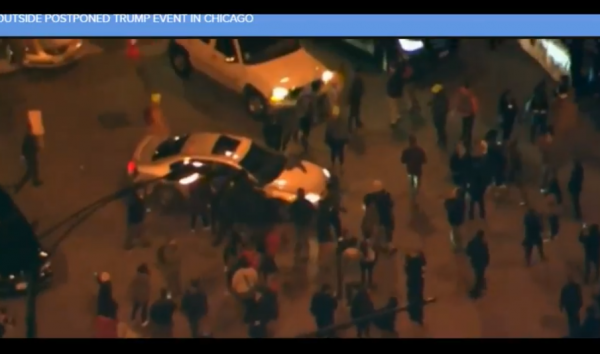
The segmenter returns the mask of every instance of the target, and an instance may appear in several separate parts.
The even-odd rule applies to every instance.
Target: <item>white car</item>
[[[84,43],[83,39],[41,38],[39,39],[29,39],[1,40],[7,42],[2,44],[7,50],[7,58],[13,63],[24,67],[41,68],[50,68],[63,66],[71,63],[82,57],[83,53],[81,49]]]
[[[169,46],[169,56],[173,67],[178,75],[185,78],[189,76],[194,69],[203,73],[224,86],[242,95],[247,109],[253,116],[260,117],[273,110],[294,105],[302,90],[316,80],[320,80],[325,83],[323,91],[332,90],[330,83],[336,76],[303,48],[298,39],[272,38],[196,38],[192,39],[174,39]]]
[[[155,185],[148,186],[146,194],[154,196],[161,206],[166,207],[180,199],[185,200],[188,194],[187,185],[194,182],[203,174],[210,174],[215,183],[227,180],[242,170],[246,171],[253,184],[264,191],[267,196],[285,202],[293,201],[299,187],[304,189],[308,200],[315,204],[326,195],[330,174],[328,170],[308,161],[299,161],[291,165],[285,155],[262,146],[248,138],[226,134],[204,132],[172,137],[146,136],[138,145],[132,160],[127,167],[129,176],[136,182],[156,181]],[[194,166],[195,173],[184,178],[171,179],[169,175],[172,170],[187,165]]]

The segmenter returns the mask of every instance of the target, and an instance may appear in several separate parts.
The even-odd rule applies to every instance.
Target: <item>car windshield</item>
[[[262,147],[253,142],[246,154],[241,160],[239,165],[246,170],[250,174],[256,178],[260,185],[264,185],[269,183],[276,179],[281,174],[285,167],[286,163],[286,158],[283,154],[279,154]]]
[[[169,138],[158,145],[152,157],[152,161],[154,161],[173,156],[177,155],[181,152],[189,137],[189,135],[185,135],[181,136],[176,136]]]
[[[262,63],[293,53],[301,48],[299,40],[295,39],[275,38],[239,38],[238,41],[244,62],[249,65]]]

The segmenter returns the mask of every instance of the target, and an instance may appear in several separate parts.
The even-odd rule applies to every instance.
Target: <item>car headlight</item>
[[[322,171],[324,175],[327,179],[330,179],[331,177],[331,173],[325,168],[323,168]]]
[[[271,100],[274,101],[281,101],[285,99],[288,95],[289,94],[289,90],[285,88],[279,87],[277,87],[273,89],[271,96]]]
[[[308,193],[305,195],[305,199],[314,204],[316,204],[320,201],[321,197],[317,194],[313,193]]]
[[[322,75],[321,80],[325,83],[327,83],[333,79],[334,75],[334,73],[328,70],[327,70],[322,73]]]

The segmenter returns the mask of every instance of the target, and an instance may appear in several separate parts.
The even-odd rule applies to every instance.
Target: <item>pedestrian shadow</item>
[[[408,224],[409,228],[416,232],[419,236],[426,237],[431,236],[436,233],[437,230],[426,213],[422,209],[418,209],[412,211]]]

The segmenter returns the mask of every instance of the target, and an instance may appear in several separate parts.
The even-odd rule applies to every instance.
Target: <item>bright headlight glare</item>
[[[326,71],[324,71],[321,78],[324,83],[326,83],[333,79],[334,75],[334,73],[328,70]]]
[[[314,204],[318,203],[320,200],[321,199],[319,195],[314,193],[308,193],[305,195],[305,199]]]
[[[322,170],[325,177],[328,179],[331,177],[331,173],[325,168],[322,169]]]
[[[289,93],[289,90],[281,87],[277,87],[273,89],[271,97],[271,100],[278,101],[280,101],[286,98]]]

